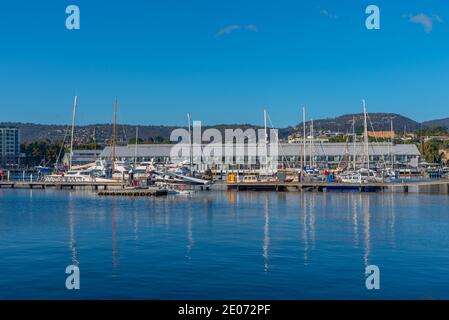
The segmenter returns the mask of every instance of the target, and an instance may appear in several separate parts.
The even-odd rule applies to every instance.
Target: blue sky
[[[109,1],[75,0],[71,1],[25,1],[3,2],[0,11],[0,121],[13,121],[47,123],[70,123],[73,96],[78,94],[79,104],[78,124],[111,122],[114,96],[119,98],[119,121],[134,124],[185,124],[187,111],[206,124],[229,123],[263,123],[262,109],[266,107],[275,126],[293,125],[299,122],[301,106],[306,106],[310,116],[316,119],[361,111],[361,99],[366,98],[369,112],[397,112],[421,121],[449,117],[449,5],[448,0],[411,0],[383,1],[325,0],[308,1],[296,0],[235,0],[227,1],[205,0],[123,1],[118,5]],[[71,32],[65,28],[65,7],[70,4],[78,5],[81,12],[81,30]],[[365,28],[365,7],[370,4],[379,5],[381,12],[381,30],[370,31]]]

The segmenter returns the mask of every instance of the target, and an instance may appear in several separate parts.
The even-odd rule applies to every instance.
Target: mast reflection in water
[[[448,195],[400,194],[321,193],[307,192],[275,193],[253,192],[200,192],[190,196],[171,196],[151,199],[101,198],[90,192],[66,192],[47,190],[0,190],[0,254],[2,258],[0,273],[9,276],[0,278],[0,294],[0,298],[82,299],[198,299],[238,299],[403,298],[449,298],[449,247],[447,243],[449,226]],[[75,294],[65,289],[65,269],[69,263],[80,265],[82,288]],[[365,265],[376,264],[381,269],[382,289],[375,292],[364,289]]]

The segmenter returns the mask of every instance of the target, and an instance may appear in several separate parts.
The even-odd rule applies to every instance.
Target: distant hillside
[[[52,141],[63,140],[65,135],[70,136],[70,127],[66,125],[47,125],[27,123],[9,123],[5,122],[0,125],[7,125],[19,127],[21,131],[21,137],[22,143],[26,143],[48,139]],[[369,113],[369,127],[373,127],[377,131],[390,130],[390,121],[393,120],[393,127],[396,132],[412,132],[418,130],[420,125],[419,123],[411,119],[395,113]],[[356,124],[356,130],[360,130],[363,126],[363,114],[348,114],[334,118],[314,120],[314,130],[319,131],[346,132],[350,130],[354,117]],[[75,130],[75,139],[77,143],[89,143],[93,141],[94,131],[97,143],[101,144],[110,142],[112,134],[112,124],[93,124],[84,126],[77,126]],[[139,125],[139,138],[144,139],[146,141],[159,138],[164,139],[169,139],[171,132],[178,127],[172,126],[144,125]],[[136,126],[131,125],[119,124],[117,127],[117,139],[119,144],[127,143],[130,139],[134,139],[136,134]],[[203,129],[214,127],[223,132],[225,128],[240,128],[244,129],[251,128],[257,129],[261,127],[248,124],[220,124],[213,126],[203,126]],[[302,131],[302,123],[293,127],[279,128],[279,138],[284,139],[294,132]],[[449,128],[449,118],[424,122],[421,126],[428,127],[444,127]]]
[[[423,127],[442,127],[449,128],[449,118],[443,118],[445,119],[440,119],[428,121],[426,121],[422,123]]]
[[[3,122],[0,126],[14,126],[19,128],[21,133],[21,143],[28,143],[41,140],[61,141],[65,138],[69,142],[71,131],[71,127],[67,125],[49,125],[26,123],[9,123]],[[172,131],[180,127],[170,126],[142,125],[135,126],[118,124],[117,127],[117,144],[126,144],[130,139],[135,139],[136,133],[136,127],[138,127],[138,131],[139,138],[148,141],[151,139],[161,139],[168,140]],[[93,125],[79,126],[75,126],[75,143],[89,143],[93,142],[95,132],[95,141],[99,144],[109,143],[112,136],[112,132],[113,128],[112,124],[91,124]],[[215,128],[222,132],[224,137],[224,129],[229,129],[240,128],[244,130],[251,128],[257,129],[261,127],[245,124],[236,124],[228,125],[222,124],[213,126],[202,126],[203,130],[210,128]]]
[[[19,128],[21,132],[21,139],[22,143],[27,143],[35,141],[48,139],[52,141],[63,140],[65,135],[67,140],[70,135],[70,126],[66,125],[50,125],[26,123],[0,123],[0,125],[11,126],[15,126]],[[93,141],[94,133],[97,143],[104,143],[110,139],[112,135],[112,124],[92,124],[94,125],[76,126],[75,131],[75,138],[77,142],[85,143]],[[169,138],[170,132],[176,127],[162,126],[139,126],[139,137],[146,139],[160,137],[165,138]],[[136,126],[118,124],[117,127],[117,139],[119,143],[127,142],[130,139],[135,137],[136,131]]]
[[[411,131],[416,131],[419,127],[419,123],[411,119],[398,114],[390,113],[370,113],[368,126],[371,131],[371,124],[375,131],[386,131],[391,129],[391,120],[393,120],[393,127],[396,132]],[[314,129],[318,131],[328,131],[345,133],[351,129],[354,118],[355,121],[356,130],[364,126],[364,114],[347,114],[334,118],[314,120]],[[302,131],[303,126],[301,122],[299,126]],[[298,125],[294,130],[298,131]],[[306,127],[310,126],[308,122]]]

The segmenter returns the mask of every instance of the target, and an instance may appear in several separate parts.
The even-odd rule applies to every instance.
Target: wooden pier
[[[64,189],[87,188],[91,188],[94,190],[102,189],[106,190],[110,187],[120,188],[124,188],[126,185],[126,183],[117,181],[118,182],[53,182],[35,181],[31,182],[23,181],[0,181],[0,188],[25,189],[23,188],[32,189],[42,189],[51,188]]]
[[[437,179],[439,180],[417,181],[388,182],[368,183],[354,183],[332,182],[323,182],[319,181],[313,182],[263,182],[231,183],[227,183],[228,190],[234,190],[241,191],[245,190],[258,191],[301,191],[305,190],[312,191],[321,191],[319,192],[342,189],[341,190],[349,189],[357,190],[361,192],[372,191],[381,191],[390,190],[388,191],[400,190],[407,193],[413,187],[422,189],[435,187],[446,190],[443,192],[449,194],[449,179]]]
[[[167,195],[167,190],[153,189],[116,189],[114,190],[102,190],[98,191],[98,195],[103,196],[119,196],[140,197],[149,197],[154,196],[154,197]]]

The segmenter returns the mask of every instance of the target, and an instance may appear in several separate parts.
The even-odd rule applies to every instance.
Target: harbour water
[[[0,299],[281,299],[449,299],[449,197],[445,195],[389,193],[378,194],[297,192],[285,193],[208,191],[188,196],[171,196],[156,198],[103,198],[89,191],[35,190],[6,190],[0,190]],[[69,291],[65,287],[66,267],[73,264],[80,265],[81,289]],[[380,290],[366,290],[365,285],[365,268],[368,264],[380,267]]]

